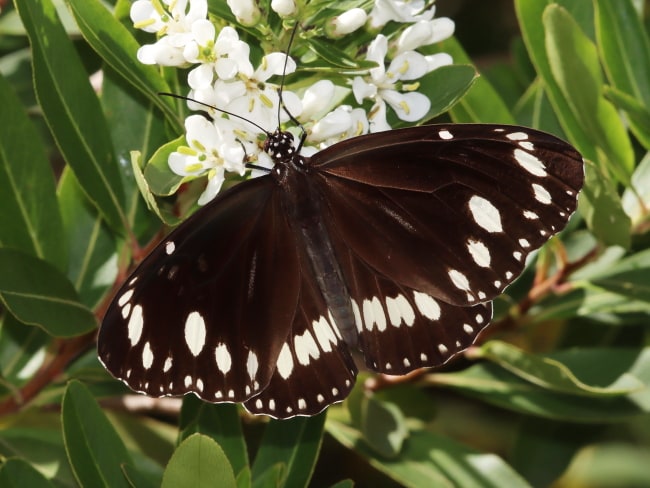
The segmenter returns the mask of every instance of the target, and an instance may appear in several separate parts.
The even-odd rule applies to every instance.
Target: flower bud
[[[327,22],[325,30],[327,35],[332,38],[338,38],[353,32],[364,25],[367,19],[367,14],[362,8],[353,8],[332,19]]]

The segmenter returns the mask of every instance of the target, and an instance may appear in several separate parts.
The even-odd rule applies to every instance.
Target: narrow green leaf
[[[650,450],[646,447],[611,442],[605,444],[593,445],[586,447],[572,460],[571,464],[561,478],[555,482],[557,486],[569,487],[573,486],[596,487],[643,487],[650,486],[650,471],[647,467],[650,463]]]
[[[630,0],[594,0],[596,26],[596,31],[599,49],[601,53],[604,67],[608,77],[614,87],[638,100],[650,112],[650,43],[645,29],[639,16]]]
[[[77,480],[81,486],[114,488],[130,486],[122,470],[123,464],[132,464],[132,461],[123,443],[88,389],[81,383],[77,381],[71,381],[66,389],[62,404],[62,419],[64,439],[67,454]]]
[[[51,341],[51,337],[40,328],[28,326],[20,322],[12,314],[5,314],[1,321],[0,348],[0,370],[3,380],[9,382],[15,386],[21,385],[33,376],[46,358],[47,348]]]
[[[582,423],[600,423],[627,420],[650,412],[650,391],[647,387],[650,383],[650,349],[646,348],[640,351],[628,349],[589,349],[565,351],[553,354],[551,358],[567,366],[581,382],[604,387],[626,378],[633,378],[643,383],[646,387],[621,396],[614,397],[610,395],[588,396],[554,392],[535,385],[494,364],[480,363],[458,373],[437,374],[427,375],[427,381],[433,384],[448,386],[477,399],[504,409],[544,418]]]
[[[581,214],[587,222],[589,227],[600,240],[607,245],[618,245],[627,249],[630,244],[630,230],[631,224],[630,219],[623,209],[620,197],[616,190],[614,182],[603,174],[598,167],[586,160],[585,165],[585,184],[580,195],[579,206]]]
[[[23,459],[17,458],[11,458],[4,461],[0,469],[0,485],[4,488],[52,488],[55,486],[38,471]]]
[[[431,106],[429,110],[422,120],[427,121],[447,111],[458,102],[478,78],[475,67],[467,65],[451,65],[449,66],[443,66],[429,73],[419,80],[420,84],[418,92],[427,96],[431,102]],[[393,128],[408,125],[404,122],[396,118],[394,121],[390,121]]]
[[[173,128],[173,132],[182,132],[182,126],[174,109],[173,101],[156,95],[160,92],[169,92],[170,88],[155,66],[144,65],[137,60],[136,54],[140,45],[126,28],[97,0],[66,0],[75,18],[83,36],[90,45],[112,69],[117,72],[122,79],[131,84],[142,93],[162,111]]]
[[[507,106],[496,91],[485,77],[479,77],[459,102],[451,108],[450,113],[455,122],[496,123],[514,124],[515,120]],[[446,52],[452,56],[455,64],[470,64],[472,61],[455,38],[450,38],[439,44],[437,48],[442,52]]]
[[[236,476],[249,467],[247,448],[242,429],[239,413],[236,404],[210,404],[202,401],[190,394],[184,397],[181,412],[179,442],[196,433],[207,435],[216,441],[225,452]]]
[[[378,454],[386,458],[393,458],[398,455],[409,433],[405,423],[405,412],[399,408],[404,405],[396,403],[401,399],[405,399],[405,408],[413,415],[413,408],[408,404],[413,398],[401,388],[389,389],[387,393],[383,392],[376,394],[368,391],[362,386],[363,381],[359,378],[355,387],[348,398],[346,404],[350,413],[351,424],[362,433],[366,445],[370,447]]]
[[[258,481],[268,469],[276,469],[277,465],[284,465],[283,476],[281,486],[292,487],[307,486],[311,478],[321,445],[326,412],[313,417],[298,417],[288,420],[272,420],[267,426],[252,468],[253,486],[261,486]]]
[[[327,431],[345,446],[366,459],[374,468],[390,477],[402,486],[415,488],[428,487],[445,487],[460,486],[464,488],[508,487],[515,488],[529,488],[528,484],[497,455],[481,453],[440,435],[422,429],[413,432],[399,457],[388,460],[380,457],[363,443],[361,434],[345,423],[329,421]]]
[[[593,285],[634,300],[640,300],[650,304],[650,281],[648,278],[650,275],[650,248],[630,256],[617,263],[600,276],[591,279]]]
[[[72,44],[62,27],[50,0],[35,2],[28,0],[16,0],[16,5],[29,36],[32,49],[35,89],[49,127],[67,163],[71,166],[88,197],[99,209],[113,229],[123,231],[127,222],[123,206],[124,197],[107,126],[96,95],[91,88],[87,74]]]
[[[639,100],[617,89],[606,86],[604,90],[604,96],[615,104],[617,108],[626,112],[630,122],[633,132],[646,149],[650,149],[650,113]]]
[[[604,96],[600,63],[596,47],[580,29],[575,21],[566,10],[556,5],[551,5],[544,12],[543,21],[546,32],[545,45],[552,75],[574,115],[588,135],[592,143],[606,154],[608,161],[608,166],[622,183],[628,182],[634,166],[634,155],[627,132],[615,108]]]
[[[49,333],[58,337],[69,337],[84,333],[96,327],[96,321],[93,313],[79,302],[76,291],[66,277],[50,264],[27,254],[6,248],[0,248],[0,298],[9,311],[24,323],[41,327]]]
[[[650,151],[641,160],[632,176],[631,186],[625,189],[622,199],[622,204],[626,213],[631,219],[633,225],[637,225],[648,219],[648,210],[650,207]]]
[[[149,186],[149,184],[141,167],[141,155],[139,151],[133,151],[131,154],[131,164],[135,181],[136,181],[140,194],[145,201],[147,208],[157,216],[161,221],[170,226],[174,226],[180,223],[180,219],[174,215],[164,211],[160,207],[154,195]]]
[[[215,487],[226,488],[236,488],[236,483],[232,468],[225,454],[219,445],[209,437],[199,434],[194,434],[182,442],[172,456],[168,464],[163,477],[162,488],[176,488],[182,486],[197,488],[211,488]]]
[[[79,293],[80,301],[93,310],[114,282],[117,274],[117,260],[115,252],[116,244],[114,233],[110,231],[98,211],[87,198],[80,186],[73,172],[66,168],[59,179],[58,194],[58,202],[62,217],[69,250],[68,276]]]
[[[515,6],[520,28],[531,60],[538,74],[543,81],[546,92],[558,118],[568,138],[587,160],[598,161],[598,155],[595,147],[591,139],[569,106],[568,102],[553,75],[546,50],[544,25],[542,19],[545,8],[551,4],[555,4],[554,0],[515,0]],[[584,4],[589,3],[579,0]]]
[[[186,179],[172,172],[169,167],[168,160],[170,154],[175,151],[181,145],[187,145],[184,135],[159,147],[151,157],[144,169],[144,176],[148,184],[148,191],[160,196],[168,196],[176,192],[179,187]]]
[[[55,264],[60,269],[65,269],[67,256],[61,218],[56,205],[54,177],[38,132],[28,118],[13,90],[4,77],[0,75],[0,108],[2,106],[3,128],[0,132],[0,206],[0,246],[19,249]]]
[[[600,397],[625,395],[643,389],[644,385],[637,379],[625,373],[605,387],[587,384],[579,380],[572,371],[563,364],[553,359],[527,353],[520,349],[501,341],[488,341],[478,351],[479,356],[492,361],[523,379],[548,390],[575,395],[596,396]]]

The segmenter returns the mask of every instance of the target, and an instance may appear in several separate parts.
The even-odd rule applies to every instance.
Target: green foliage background
[[[440,120],[521,124],[546,130],[569,140],[586,158],[586,183],[577,213],[566,230],[543,249],[524,275],[496,302],[497,318],[477,345],[452,366],[394,382],[362,374],[350,399],[318,417],[269,422],[243,414],[236,405],[209,405],[193,399],[154,401],[141,396],[121,401],[127,389],[104,371],[94,353],[95,332],[113,288],[121,282],[133,256],[161,231],[160,219],[147,208],[136,181],[163,218],[172,220],[166,195],[181,182],[172,181],[153,153],[182,129],[178,104],[155,93],[174,89],[156,68],[140,65],[133,56],[138,47],[128,19],[129,2],[120,0],[109,9],[97,0],[17,0],[0,17],[0,293],[2,308],[0,336],[0,486],[223,486],[437,486],[589,486],[593,487],[650,486],[650,347],[650,238],[650,55],[646,3],[638,0],[513,0],[521,37],[513,42],[507,62],[489,63],[479,79],[465,65],[441,72],[424,89],[437,96],[438,113],[457,102]],[[473,64],[457,40],[451,39],[434,48],[452,54],[457,64]],[[312,46],[324,61],[340,58],[341,53],[322,43]],[[88,76],[103,67],[104,76],[101,97],[92,89]],[[211,12],[228,12],[223,1],[212,1]]]

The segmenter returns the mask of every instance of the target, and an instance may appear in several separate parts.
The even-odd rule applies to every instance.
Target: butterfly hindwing
[[[281,350],[273,376],[268,386],[258,395],[245,403],[246,408],[253,413],[261,413],[277,418],[286,418],[298,415],[315,415],[331,404],[342,400],[347,397],[354,384],[357,370],[348,348],[337,329],[317,283],[305,250],[299,247],[295,252],[300,256],[301,272],[301,283],[298,309],[292,324],[290,333]]]
[[[281,211],[277,188],[267,176],[226,192],[197,212],[168,236],[140,265],[129,280],[117,293],[104,319],[98,340],[99,357],[109,371],[133,389],[153,396],[178,395],[191,392],[208,401],[244,401],[265,387],[271,379],[280,350],[290,332],[298,301],[300,281],[299,263],[295,253],[285,251],[296,247],[295,237]]]
[[[460,124],[445,126],[425,126],[370,135],[344,141],[313,156],[311,160],[323,199],[327,222],[333,222],[346,245],[373,269],[390,280],[455,305],[470,306],[490,300],[502,292],[523,270],[526,256],[563,228],[576,207],[577,195],[583,181],[583,160],[571,146],[550,135],[535,130],[502,126]]]

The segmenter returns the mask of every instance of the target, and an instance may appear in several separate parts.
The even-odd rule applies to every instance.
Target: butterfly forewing
[[[115,297],[105,316],[98,340],[100,358],[109,371],[133,389],[153,396],[176,395],[193,392],[207,401],[244,401],[265,387],[271,379],[280,350],[290,330],[299,296],[300,270],[296,253],[286,251],[295,248],[297,243],[279,207],[277,188],[269,178],[260,178],[234,191],[225,192],[213,204],[202,209],[167,237],[141,264]]]
[[[578,193],[583,181],[582,158],[571,146],[550,135],[535,130],[512,127],[458,124],[446,126],[426,126],[371,135],[345,141],[318,153],[312,159],[312,165],[319,170],[317,179],[325,204],[326,222],[336,226],[341,238],[354,253],[381,275],[404,286],[425,292],[450,304],[467,306],[493,299],[523,271],[526,256],[563,228],[576,207]]]

